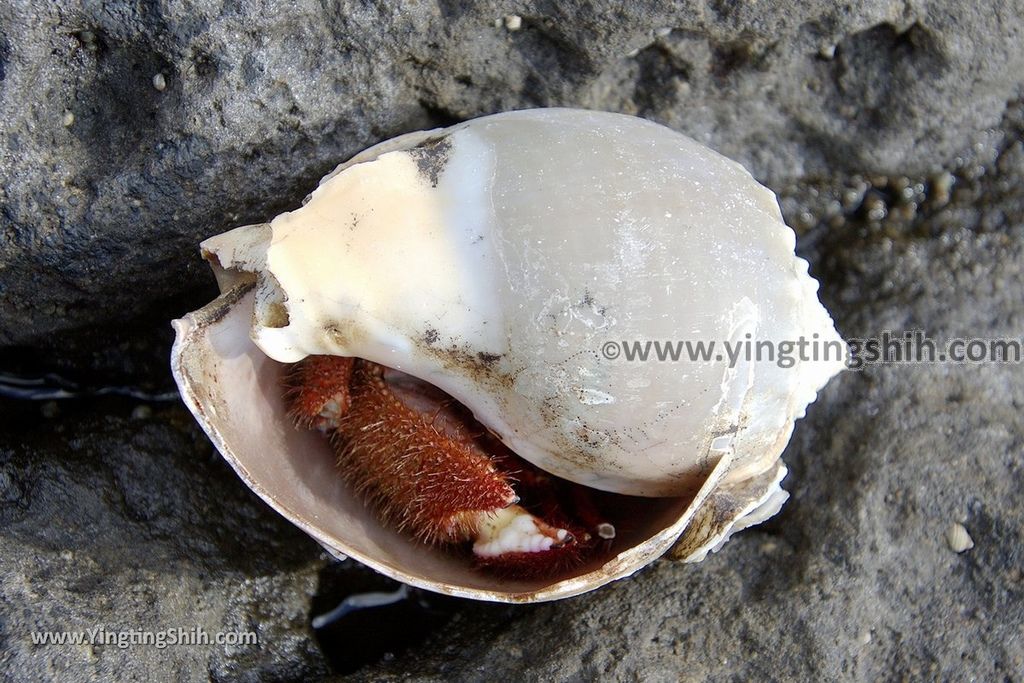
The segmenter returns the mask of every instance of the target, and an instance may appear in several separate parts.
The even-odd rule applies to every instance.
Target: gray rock
[[[850,338],[920,327],[937,338],[1021,336],[1024,269],[1024,119],[1021,104],[1021,7],[951,3],[711,3],[662,8],[659,3],[417,4],[398,10],[382,4],[200,2],[0,4],[0,302],[0,346],[21,345],[64,368],[91,367],[118,381],[166,383],[167,320],[209,298],[213,285],[194,248],[199,238],[296,206],[315,181],[341,159],[376,141],[419,127],[523,106],[587,106],[638,113],[687,132],[747,164],[777,191],[841,331]],[[451,602],[427,639],[368,663],[354,680],[633,679],[1006,679],[1024,672],[1024,541],[1021,365],[876,365],[835,379],[799,424],[786,454],[792,498],[777,519],[739,535],[699,565],[656,564],[633,578],[571,600],[527,608]],[[310,680],[328,675],[330,659],[353,644],[324,632],[316,640],[308,618],[354,590],[379,589],[358,566],[331,564],[311,541],[267,509],[223,464],[181,406],[161,403],[149,414],[127,400],[0,404],[0,668],[13,680],[116,679]],[[33,630],[85,630],[98,626],[110,631],[202,627],[206,632],[256,631],[255,646],[98,647],[32,645]],[[955,523],[966,528],[975,546],[957,554],[945,534]]]
[[[68,346],[68,329],[120,321],[212,282],[196,255],[196,242],[235,224],[258,221],[296,204],[322,174],[360,148],[408,130],[507,109],[535,106],[584,106],[638,113],[685,131],[747,164],[773,185],[845,172],[920,173],[934,170],[997,120],[1019,86],[1024,57],[1021,7],[949,3],[858,2],[834,7],[827,3],[685,3],[670,11],[658,3],[528,3],[517,10],[522,25],[513,32],[502,19],[510,8],[500,3],[423,3],[395,8],[386,3],[255,2],[49,3],[12,0],[0,6],[0,175],[3,179],[0,256],[0,345],[46,346],[59,352]]]
[[[957,364],[872,365],[832,380],[800,423],[784,456],[792,471],[785,483],[793,496],[776,519],[735,536],[721,551],[695,566],[660,562],[632,578],[572,600],[506,612],[490,607],[470,607],[412,656],[363,669],[357,681],[608,680],[1015,680],[1024,669],[1024,646],[1018,634],[1024,619],[1024,501],[1019,494],[1024,482],[1024,386],[1020,364]],[[801,242],[839,328],[848,337],[878,336],[884,330],[922,329],[938,340],[1005,337],[1024,342],[1020,293],[1024,270],[1024,147],[1019,106],[1005,122],[994,165],[957,176],[951,204],[929,190],[918,211],[907,215],[894,200],[885,220],[867,220],[863,207],[852,207],[842,230],[827,228],[828,215]],[[945,533],[952,522],[964,525],[976,545],[960,555],[949,547]]]
[[[314,544],[250,493],[215,453],[182,406],[135,412],[128,401],[109,400],[91,408],[68,402],[39,415],[38,404],[4,405],[0,441],[0,605],[0,667],[8,680],[196,680],[211,675],[220,680],[301,680],[326,673],[327,665],[315,644],[307,613],[322,562]],[[37,644],[32,640],[45,632],[87,633],[100,629],[108,635],[80,644]],[[169,638],[157,633],[180,630],[197,640],[200,628],[209,640],[207,644],[132,644],[127,638]],[[213,642],[218,633],[254,633],[257,643],[224,645]]]
[[[363,667],[352,680],[607,680],[890,679],[1012,679],[1024,666],[1024,647],[1016,633],[1024,619],[1022,449],[1024,389],[1018,365],[875,365],[833,380],[800,423],[786,454],[792,498],[776,519],[741,533],[700,565],[656,564],[636,576],[578,598],[547,605],[516,607],[456,602],[427,639]],[[0,622],[0,663],[14,680],[169,677],[235,680],[317,678],[327,673],[326,656],[353,652],[344,638],[314,640],[308,617],[366,585],[366,570],[326,564],[314,544],[264,508],[226,468],[180,406],[137,411],[122,401],[91,406],[61,405],[4,405],[0,445],[0,601],[9,606]],[[937,181],[917,198],[918,180],[845,178],[788,200],[795,213],[811,212],[813,225],[800,241],[840,329],[848,336],[874,336],[884,330],[924,329],[935,338],[1021,336],[1020,282],[1024,276],[1024,150],[1019,106],[1005,120],[991,165],[958,171],[950,188]],[[255,630],[258,648],[76,648],[31,645],[32,629],[91,629],[99,624],[108,630],[204,627],[209,632]],[[960,555],[949,548],[945,533],[952,523],[964,525],[976,545]],[[885,197],[885,219],[871,219],[863,196]],[[853,188],[861,199],[837,213],[831,207]]]

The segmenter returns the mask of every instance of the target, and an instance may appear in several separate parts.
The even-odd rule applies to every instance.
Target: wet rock
[[[470,606],[412,656],[363,668],[356,680],[741,680],[1012,679],[1024,666],[1024,646],[1017,635],[1024,618],[1024,504],[1019,493],[1024,482],[1024,392],[1020,364],[878,364],[834,378],[798,424],[784,457],[792,472],[784,483],[793,496],[776,518],[736,535],[720,552],[693,566],[660,562],[632,578],[566,602],[506,610],[490,606]],[[862,214],[849,219],[844,230],[830,229],[820,215],[801,244],[841,332],[850,337],[876,336],[885,330],[922,329],[935,338],[1022,338],[1020,295],[1024,281],[1024,195],[1017,123],[1008,121],[999,160],[949,204],[901,223],[875,221]],[[960,555],[951,551],[946,535],[951,520],[969,530],[974,547]]]
[[[1021,365],[881,364],[846,373],[828,386],[800,424],[786,453],[792,498],[777,518],[737,535],[722,551],[693,566],[660,562],[635,577],[568,601],[523,607],[447,601],[418,610],[400,604],[397,634],[383,630],[384,614],[314,632],[309,620],[358,590],[393,590],[394,585],[357,566],[329,564],[314,544],[262,505],[223,464],[180,406],[142,409],[131,401],[6,403],[0,435],[0,598],[10,607],[0,628],[5,669],[20,680],[85,671],[102,678],[178,673],[187,679],[209,674],[216,680],[317,678],[335,667],[357,680],[596,679],[755,678],[769,673],[780,678],[1006,678],[1022,668],[1024,653],[1015,630],[1024,618],[1022,550],[1024,464]],[[841,229],[830,227],[821,203],[802,206],[813,217],[799,242],[841,331],[851,337],[874,336],[885,330],[922,329],[939,341],[955,337],[1020,337],[1019,294],[1024,273],[1024,190],[1017,118],[1004,121],[1005,143],[982,174],[957,175],[948,203],[925,200],[910,218],[892,210],[880,221],[851,206]],[[31,631],[97,628],[109,630],[203,627],[206,631],[255,631],[258,647],[89,648],[31,645]],[[969,530],[974,547],[961,555],[951,551],[947,535],[951,522]],[[355,647],[352,628],[363,634],[372,623],[382,639]],[[873,180],[872,187],[915,187],[913,182]],[[834,188],[858,186],[860,179],[837,179]]]
[[[294,207],[325,171],[367,145],[409,130],[503,110],[535,106],[584,106],[640,114],[675,127],[746,163],[772,184],[842,172],[933,173],[996,123],[1017,88],[1024,55],[1020,9],[954,3],[914,6],[895,1],[834,6],[828,3],[685,4],[669,10],[661,2],[525,4],[512,13],[501,3],[428,2],[396,8],[386,3],[265,3],[173,2],[41,3],[18,0],[0,8],[0,126],[3,135],[0,264],[0,344],[51,348],[59,356],[71,329],[121,320],[178,296],[212,291],[212,280],[195,253],[199,238]]]
[[[182,406],[164,407],[140,417],[129,401],[109,399],[94,406],[63,402],[60,417],[45,417],[36,403],[0,403],[0,602],[5,606],[0,624],[0,660],[9,680],[143,680],[173,676],[193,681],[210,675],[219,680],[304,680],[327,671],[327,663],[315,644],[307,613],[323,560],[315,545],[245,489],[200,433]],[[32,641],[46,632],[84,634],[81,644],[40,644]],[[229,638],[255,636],[256,642],[215,643],[221,632]]]
[[[937,338],[1021,336],[1024,271],[1024,118],[1019,101],[1021,8],[950,3],[758,4],[714,3],[664,9],[658,3],[525,5],[422,3],[397,9],[383,3],[160,3],[46,4],[17,1],[0,6],[0,303],[0,369],[73,372],[80,387],[140,382],[148,393],[167,389],[168,319],[209,299],[214,287],[194,247],[201,237],[295,206],[323,173],[360,148],[408,130],[520,106],[589,106],[645,115],[691,134],[749,165],[776,190],[841,332],[850,338],[918,328]],[[633,578],[569,601],[524,607],[448,602],[399,647],[376,643],[357,654],[342,625],[313,633],[309,619],[356,590],[391,590],[357,567],[329,563],[314,543],[267,509],[226,467],[180,405],[97,398],[0,403],[0,665],[10,678],[310,680],[364,657],[352,680],[635,679],[1012,679],[1024,666],[1019,624],[1024,622],[1024,470],[1021,365],[870,365],[832,381],[798,426],[786,454],[792,498],[778,518],[738,536],[698,566],[659,562]],[[179,628],[258,633],[255,646],[33,646],[32,630],[113,631]],[[967,529],[974,547],[958,555],[945,537],[952,523]]]

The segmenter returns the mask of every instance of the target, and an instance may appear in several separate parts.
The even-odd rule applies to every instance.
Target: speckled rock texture
[[[776,191],[840,331],[849,338],[920,328],[936,339],[1024,335],[1024,68],[1021,2],[683,3],[473,3],[169,2],[42,3],[6,0],[0,6],[0,389],[11,372],[61,372],[91,391],[112,383],[156,393],[168,390],[169,320],[211,298],[216,290],[195,245],[203,237],[295,207],[320,176],[352,153],[394,134],[512,108],[559,105],[624,111],[664,122],[743,162]],[[46,402],[0,398],[0,669],[9,680],[312,680],[345,674],[350,680],[1019,680],[1024,667],[1024,366],[933,364],[871,366],[834,379],[799,424],[786,453],[792,498],[777,519],[742,533],[700,565],[658,563],[633,578],[566,602],[525,607],[477,604],[416,594],[393,606],[315,631],[309,621],[351,593],[395,587],[351,563],[337,564],[243,487],[177,401],[106,396]],[[257,632],[254,646],[33,645],[33,630],[186,629]],[[957,524],[974,545],[958,553],[948,534]]]
[[[316,179],[357,150],[402,132],[509,109],[542,106],[581,106],[636,113],[666,123],[749,165],[758,177],[772,183],[844,172],[920,173],[937,170],[995,124],[1019,87],[1024,54],[1021,3],[891,2],[685,2],[668,11],[661,2],[416,3],[199,1],[75,3],[7,0],[0,7],[0,177],[4,179],[0,219],[1,344],[56,346],[54,333],[117,320],[210,279],[194,256],[198,239],[296,205]],[[513,12],[522,19],[514,32],[501,18]]]
[[[366,668],[352,680],[378,681],[599,680],[859,680],[1019,680],[1024,667],[1024,425],[1024,373],[1020,365],[882,365],[845,373],[828,385],[799,426],[783,457],[792,469],[785,485],[793,496],[778,517],[735,536],[721,551],[695,566],[661,562],[629,580],[569,602],[529,607],[508,614],[492,607],[470,607],[412,655]],[[803,235],[802,245],[840,330],[850,337],[875,335],[884,330],[923,329],[936,338],[977,337],[1022,338],[1024,275],[1024,149],[1020,108],[1012,108],[994,164],[959,175],[951,201],[931,193],[910,220],[898,210],[907,200],[892,199],[886,220],[863,220],[864,207]],[[965,527],[975,547],[958,554],[946,534],[953,523]],[[849,179],[845,193],[861,185]]]
[[[92,409],[70,402],[41,418],[38,404],[5,404],[0,422],[0,596],[0,668],[9,680],[167,680],[178,671],[191,681],[207,671],[221,680],[237,680],[250,671],[272,678],[322,674],[328,669],[312,638],[308,616],[310,595],[316,592],[318,555],[313,543],[246,490],[194,426],[188,412],[175,406],[152,411],[119,401],[106,401]],[[129,645],[33,645],[30,632],[46,630],[83,632],[99,627],[108,632],[204,629],[211,639],[219,632],[256,632],[258,646]]]

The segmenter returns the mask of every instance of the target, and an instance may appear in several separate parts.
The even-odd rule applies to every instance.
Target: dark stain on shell
[[[563,458],[572,462],[580,469],[595,467],[607,449],[631,451],[635,448],[635,439],[627,432],[605,429],[578,415],[572,417],[573,425],[567,428],[564,398],[556,391],[538,401],[534,417],[539,424],[547,425],[558,440],[556,447]],[[421,351],[437,359],[444,369],[472,378],[480,387],[489,387],[495,394],[500,395],[510,390],[515,393],[516,384],[525,369],[510,367],[506,355],[476,351],[467,344],[460,344],[450,339],[443,342],[437,329],[428,325],[421,336],[423,344],[419,347]],[[579,356],[590,356],[598,364],[603,359],[593,350],[582,350],[571,355],[547,369],[550,373],[559,365],[580,362]],[[644,437],[643,425],[638,425],[634,427]],[[523,428],[514,430],[521,433]]]
[[[231,289],[198,311],[196,315],[201,325],[213,325],[224,319],[231,311],[233,306],[256,287],[256,279],[254,275],[245,273],[243,278]]]
[[[438,346],[439,333],[434,328],[428,328],[421,338],[427,346],[423,350],[436,358],[442,363],[443,367],[450,370],[458,368],[476,379],[478,383],[494,386],[512,386],[515,377],[505,373],[498,367],[503,355],[485,352],[475,352],[469,348],[455,344],[444,346]]]
[[[331,343],[340,348],[346,349],[356,346],[366,338],[366,333],[364,329],[357,324],[350,320],[339,319],[324,327],[324,332],[331,342]]]
[[[420,174],[433,187],[437,187],[441,175],[446,167],[451,154],[452,144],[447,135],[428,139],[408,151],[410,155],[416,163]]]
[[[478,352],[477,357],[483,364],[487,366],[491,366],[498,362],[502,358],[502,354],[496,354],[485,352]]]
[[[270,271],[260,273],[257,277],[257,302],[260,298],[260,293],[268,291],[273,293],[270,300],[265,303],[262,310],[258,312],[258,307],[254,307],[254,320],[260,312],[258,323],[267,328],[276,329],[287,327],[290,323],[290,317],[286,306],[286,302],[288,298],[276,277]],[[279,298],[273,298],[275,293]]]

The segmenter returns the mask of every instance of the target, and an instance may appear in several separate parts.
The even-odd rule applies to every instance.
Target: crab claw
[[[410,376],[364,360],[326,356],[312,356],[294,365],[286,380],[291,417],[298,426],[328,433],[337,452],[339,472],[392,529],[408,532],[426,544],[471,542],[476,564],[492,571],[521,578],[552,574],[578,564],[593,547],[594,535],[562,521],[570,519],[561,508],[559,487],[550,476],[521,461],[496,440],[482,433],[467,411],[438,390]],[[571,508],[584,513],[579,519],[590,529],[588,506],[570,498]],[[511,482],[516,481],[536,515],[523,508]]]
[[[514,505],[486,516],[479,525],[473,549],[474,554],[481,558],[494,558],[511,553],[540,553],[575,542],[574,536],[567,530],[554,527],[531,514],[518,505]]]
[[[481,523],[473,549],[474,558],[477,565],[491,572],[517,578],[529,578],[552,575],[577,565],[584,558],[592,545],[590,535],[580,531],[574,533],[568,529],[553,526],[519,506],[515,505],[491,515]]]
[[[312,356],[295,365],[286,380],[292,417],[298,426],[329,432],[338,455],[338,468],[344,478],[378,511],[389,527],[409,532],[426,543],[459,542],[473,538],[479,517],[505,508],[519,501],[505,473],[499,472],[485,455],[459,434],[434,425],[435,418],[417,409],[417,397],[393,390],[385,377],[383,367],[363,360],[328,356]]]

